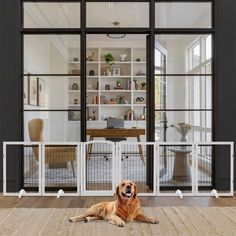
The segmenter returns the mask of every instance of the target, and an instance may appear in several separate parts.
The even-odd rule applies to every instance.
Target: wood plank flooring
[[[85,208],[89,207],[94,204],[103,201],[110,201],[114,199],[113,197],[63,197],[59,199],[55,197],[23,197],[20,199],[16,197],[4,197],[0,193],[0,208]],[[224,197],[218,199],[211,197],[185,197],[181,199],[177,197],[139,197],[140,200],[143,207],[173,206],[186,206],[207,207],[216,206],[220,207],[227,206],[236,206],[236,195],[233,197]]]

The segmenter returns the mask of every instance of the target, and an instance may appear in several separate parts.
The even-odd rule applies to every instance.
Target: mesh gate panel
[[[34,194],[40,194],[41,188],[40,177],[39,173],[40,165],[39,167],[40,157],[40,149],[39,144],[28,144],[19,142],[15,143],[7,144],[5,148],[5,164],[4,164],[6,168],[5,172],[6,186],[4,192],[7,194],[17,195],[21,189],[25,189],[27,195]]]
[[[138,193],[152,193],[155,191],[154,182],[154,157],[155,153],[153,144],[135,143],[121,143],[120,150],[120,155],[121,167],[120,174],[121,180],[129,180],[134,181],[137,187]]]
[[[192,193],[192,182],[193,170],[192,145],[159,145],[159,173],[160,189],[160,193],[174,193],[178,189],[185,193]]]
[[[63,189],[63,191],[68,192],[77,192],[77,146],[75,145],[51,144],[49,145],[45,145],[44,154],[44,171],[43,173],[45,185],[45,193],[56,193],[59,189]]]
[[[198,194],[211,193],[211,189],[216,189],[219,194],[225,194],[230,193],[231,182],[230,178],[231,172],[231,165],[230,161],[231,157],[231,145],[203,144],[198,146],[197,151],[197,186]],[[212,178],[215,174],[217,176],[217,180],[214,182]]]
[[[113,172],[113,165],[115,156],[114,153],[114,145],[113,143],[103,142],[98,142],[94,141],[96,142],[92,142],[85,145],[85,151],[86,153],[84,159],[85,157],[85,190],[93,191],[112,190],[113,188],[113,178],[112,174]]]

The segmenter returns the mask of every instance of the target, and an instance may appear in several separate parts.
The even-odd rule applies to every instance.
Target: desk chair
[[[45,147],[45,162],[50,165],[55,166],[60,169],[62,165],[64,168],[69,161],[71,164],[72,169],[73,177],[75,177],[74,163],[72,163],[76,160],[77,152],[76,147],[63,147],[57,146],[59,147]],[[44,141],[43,136],[43,129],[44,125],[42,119],[33,119],[28,123],[28,127],[30,139],[31,142],[37,141],[38,142],[42,142]],[[37,162],[39,158],[38,153],[38,148],[33,148],[33,152],[36,160]]]
[[[124,120],[122,119],[112,118],[108,118],[107,121],[107,127],[108,129],[117,128],[124,128]],[[106,138],[106,140],[114,142],[118,142],[127,140],[127,138],[126,137],[116,138],[113,137],[109,138],[110,137]],[[103,157],[107,159],[105,160],[108,160],[108,157],[106,156]],[[125,157],[128,158],[128,156]],[[122,159],[123,161],[123,158]]]

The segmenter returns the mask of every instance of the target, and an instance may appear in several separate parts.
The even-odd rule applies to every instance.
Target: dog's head
[[[133,182],[129,180],[125,180],[123,181],[122,181],[116,189],[116,195],[117,197],[122,199],[124,200],[128,200],[132,198],[135,198],[137,195],[137,188],[134,182]]]

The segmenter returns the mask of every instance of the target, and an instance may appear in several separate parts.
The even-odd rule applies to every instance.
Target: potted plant
[[[105,71],[105,75],[110,76],[111,76],[111,70],[112,66],[114,63],[114,58],[111,53],[108,53],[104,55],[103,58],[104,58],[106,62]]]

